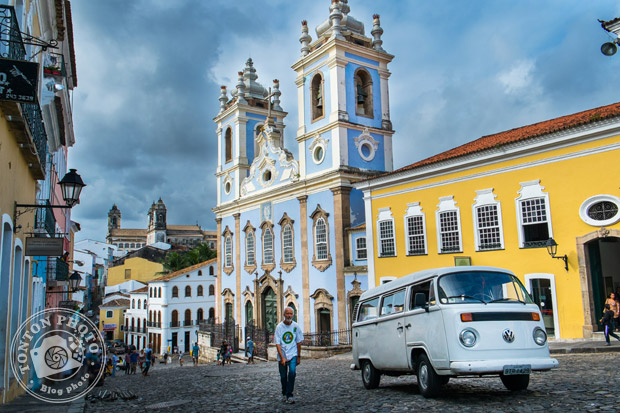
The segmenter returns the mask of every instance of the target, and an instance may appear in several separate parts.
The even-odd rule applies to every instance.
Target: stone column
[[[303,323],[302,330],[309,333],[311,331],[310,318],[310,311],[309,282],[308,233],[307,195],[297,197],[300,203],[301,253],[302,275],[302,290],[303,312]]]
[[[237,324],[240,324],[241,320],[242,301],[241,278],[241,268],[240,239],[240,212],[233,215],[235,222],[235,262],[236,266],[235,270],[236,276],[236,301],[236,316]]]
[[[345,260],[346,255],[345,248],[347,243],[345,239],[345,228],[350,227],[350,187],[330,188],[333,193],[334,201],[335,253],[337,285],[338,329],[346,328],[346,292],[344,272]]]
[[[222,230],[221,225],[222,221],[221,217],[216,219],[217,227],[217,239],[216,243],[217,253],[217,261],[216,284],[216,295],[215,318],[219,319],[222,311],[221,306],[222,300],[221,296],[222,292],[222,286],[221,282],[222,276],[222,270],[221,268],[223,264],[222,250],[221,246]]]

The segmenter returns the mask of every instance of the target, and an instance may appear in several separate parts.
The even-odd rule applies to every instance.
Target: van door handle
[[[398,330],[403,330],[403,326],[399,323],[397,329]]]
[[[409,323],[404,327],[409,328],[411,327],[411,324]]]

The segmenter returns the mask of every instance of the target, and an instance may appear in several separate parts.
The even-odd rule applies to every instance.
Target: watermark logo
[[[82,397],[96,385],[104,372],[105,346],[97,326],[86,317],[72,309],[52,308],[37,313],[21,324],[11,343],[11,355],[10,362],[13,373],[20,385],[30,394],[40,400],[55,403],[65,403]]]

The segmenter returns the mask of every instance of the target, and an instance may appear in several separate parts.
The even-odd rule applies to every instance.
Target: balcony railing
[[[39,229],[43,230],[49,234],[54,234],[55,232],[56,219],[55,219],[53,211],[51,208],[40,208],[36,210],[35,226],[35,230]],[[50,205],[50,201],[46,201],[44,205]]]
[[[26,51],[21,34],[16,16],[15,9],[11,6],[0,5],[0,57],[17,60],[26,60]],[[41,179],[44,178],[46,170],[46,162],[48,150],[47,143],[47,136],[43,122],[41,111],[38,103],[26,104],[20,103],[21,110],[15,113],[16,117],[19,118],[18,112],[21,112],[21,116],[26,124],[31,138],[35,146],[43,176]],[[5,113],[5,116],[8,115],[12,118],[13,114]]]
[[[59,281],[67,281],[68,279],[69,266],[66,262],[59,258],[51,259],[51,258],[47,260],[46,272],[48,276],[48,280]],[[54,275],[53,279],[49,276]]]
[[[175,328],[180,327],[180,322],[178,321],[174,321],[170,322],[170,328]]]
[[[192,320],[184,320],[183,325],[184,326],[191,326],[193,325]]]

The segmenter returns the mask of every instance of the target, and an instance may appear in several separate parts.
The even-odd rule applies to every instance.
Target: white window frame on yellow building
[[[546,221],[548,230],[548,237],[553,239],[553,234],[549,194],[542,191],[545,189],[540,183],[540,179],[534,180],[520,183],[521,189],[518,191],[519,195],[515,200],[516,213],[517,219],[518,230],[519,248],[528,248],[525,244],[523,227],[524,227],[521,203],[528,200],[539,199],[543,199],[545,204]],[[540,240],[541,243],[544,240]]]
[[[456,202],[453,195],[440,197],[436,212],[437,247],[439,254],[445,254],[462,253],[463,251],[462,228],[460,212],[460,208],[456,206]],[[441,229],[441,214],[448,212],[455,212],[456,216],[458,232],[458,243],[459,241],[458,249],[454,250],[446,251],[443,250],[442,234]]]
[[[504,235],[502,215],[501,202],[495,199],[497,196],[493,192],[493,188],[484,189],[476,191],[477,196],[475,198],[472,207],[472,213],[474,228],[475,251],[488,251],[504,249]],[[499,244],[498,246],[491,248],[483,248],[481,245],[481,230],[486,229],[491,227],[481,228],[478,215],[478,209],[483,208],[484,207],[491,207],[495,208],[497,217],[498,238]]]
[[[397,257],[397,246],[395,234],[395,225],[393,216],[391,212],[391,208],[387,207],[388,208],[380,208],[376,225],[377,225],[377,234],[379,250],[379,257]],[[392,230],[391,237],[387,238],[382,238],[381,225],[384,222],[391,222]],[[383,241],[391,238],[393,245],[393,255],[385,255],[383,248]]]
[[[419,202],[407,203],[408,207],[405,214],[404,219],[404,229],[406,252],[406,256],[428,255],[427,232],[425,214],[422,210]],[[409,232],[409,218],[415,218],[420,217],[422,221],[422,236],[424,251],[422,252],[412,252],[410,248],[410,238],[412,235]],[[412,236],[415,236],[419,237],[419,233]]]

